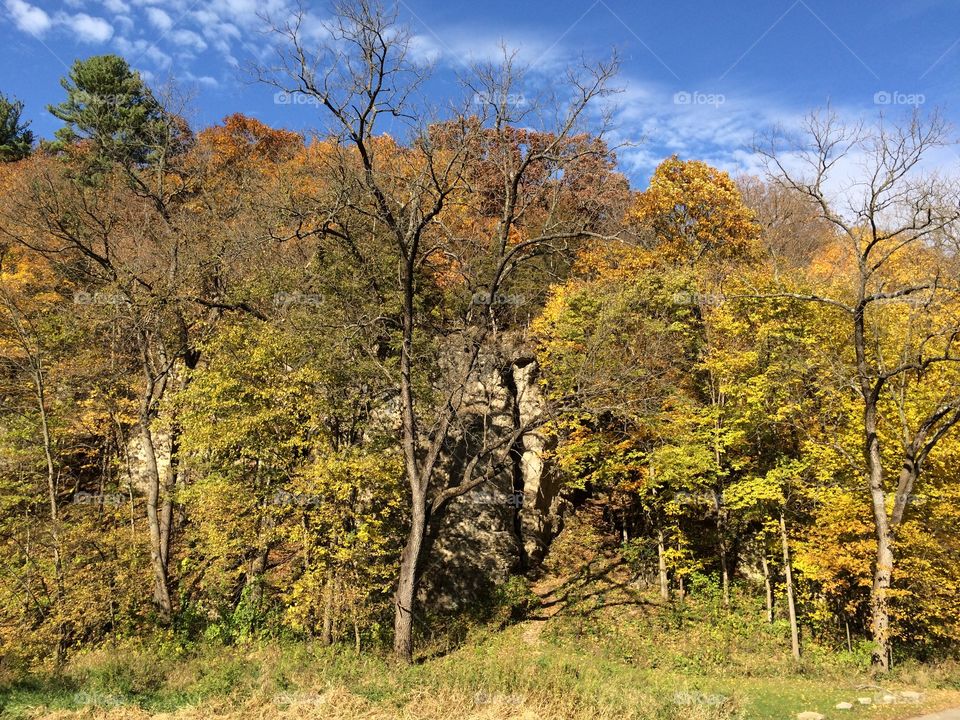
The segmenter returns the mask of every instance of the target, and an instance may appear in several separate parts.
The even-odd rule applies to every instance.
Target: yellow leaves
[[[586,245],[578,254],[574,268],[575,276],[607,281],[627,281],[636,276],[656,269],[663,260],[656,252],[623,243],[593,242]]]

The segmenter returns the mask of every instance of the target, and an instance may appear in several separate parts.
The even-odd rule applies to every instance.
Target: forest
[[[123,57],[107,54],[76,60],[62,79],[62,102],[47,108],[63,125],[52,139],[34,138],[20,100],[0,94],[0,682],[8,699],[22,677],[60,677],[90,653],[133,646],[182,659],[201,648],[308,647],[404,672],[476,644],[476,633],[532,627],[572,599],[545,601],[556,588],[578,586],[592,610],[576,616],[578,638],[594,612],[624,613],[610,592],[673,617],[710,610],[710,624],[744,622],[783,673],[841,661],[880,684],[902,668],[952,667],[952,689],[960,689],[960,317],[960,183],[926,167],[930,154],[955,143],[950,126],[936,110],[872,117],[851,125],[829,106],[809,112],[801,129],[776,128],[755,140],[766,174],[735,176],[694,158],[666,157],[640,189],[622,171],[607,109],[617,98],[618,57],[572,67],[547,93],[526,94],[523,66],[510,51],[461,78],[460,99],[433,106],[420,92],[430,71],[410,58],[410,34],[392,13],[363,1],[341,6],[330,43],[304,32],[297,19],[271,27],[277,59],[250,71],[263,93],[303,99],[316,128],[306,136],[237,112],[208,127],[190,127],[183,97],[169,87],[150,87]],[[678,717],[741,717],[701,689]],[[477,705],[517,705],[509,690],[485,691]],[[593,596],[585,588],[604,580],[603,559],[620,580]]]

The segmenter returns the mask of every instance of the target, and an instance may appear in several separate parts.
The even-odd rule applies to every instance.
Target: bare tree
[[[308,98],[321,109],[332,159],[328,173],[337,205],[315,208],[324,235],[353,251],[367,242],[362,235],[377,235],[395,267],[394,286],[374,323],[381,333],[398,338],[396,363],[384,363],[384,373],[398,389],[400,438],[409,493],[410,526],[400,562],[395,611],[395,655],[406,663],[412,661],[415,606],[430,520],[449,502],[485,482],[510,460],[510,452],[527,426],[504,435],[493,432],[487,419],[475,424],[468,390],[481,372],[482,358],[491,353],[502,325],[502,309],[496,300],[523,268],[598,232],[597,212],[570,213],[575,181],[583,183],[590,173],[571,171],[592,162],[603,164],[610,157],[605,145],[582,136],[588,106],[608,93],[616,61],[569,73],[567,91],[553,106],[518,96],[522,73],[507,52],[502,66],[478,67],[465,87],[472,96],[462,108],[452,108],[443,120],[430,122],[431,111],[415,105],[416,92],[428,75],[411,59],[411,36],[394,14],[367,0],[334,5],[335,18],[315,47],[305,29],[307,17],[302,10],[287,22],[271,25],[279,41],[277,65],[257,69],[258,77],[283,92]],[[482,301],[462,304],[462,313],[439,318],[424,311],[437,287],[435,279],[440,267],[458,278],[457,286]],[[442,458],[457,434],[470,436],[468,456],[452,477],[441,477]],[[458,227],[452,209],[477,202],[490,222],[481,230]],[[388,151],[384,147],[384,120],[408,133],[409,141]],[[535,122],[550,124],[543,133],[517,129]],[[369,289],[372,301],[386,290],[379,284]]]
[[[916,407],[917,399],[926,386],[933,395],[934,374],[960,358],[955,347],[960,328],[956,310],[957,290],[947,280],[951,256],[939,247],[954,234],[959,216],[957,186],[923,170],[922,164],[934,150],[949,143],[948,128],[937,113],[925,118],[916,112],[900,126],[881,118],[876,127],[844,124],[829,110],[809,116],[801,139],[775,132],[759,150],[766,159],[772,179],[783,187],[802,194],[816,204],[820,217],[834,228],[849,257],[853,276],[836,278],[829,292],[818,295],[783,293],[778,296],[823,303],[841,312],[849,329],[849,347],[854,358],[850,380],[862,404],[862,432],[865,473],[877,539],[871,601],[875,666],[889,670],[891,650],[889,599],[895,563],[895,545],[910,498],[925,462],[936,445],[960,420],[960,385],[953,376],[936,381],[936,399]],[[899,427],[898,476],[891,486],[884,467],[880,440],[886,399],[894,407],[912,394],[915,413],[886,418]],[[908,321],[896,320],[889,308],[907,312]]]

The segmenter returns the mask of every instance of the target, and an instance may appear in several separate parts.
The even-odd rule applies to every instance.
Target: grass
[[[242,720],[283,718],[465,720],[613,720],[780,720],[809,709],[833,717],[905,718],[942,707],[960,706],[960,667],[950,663],[902,666],[877,689],[862,653],[834,653],[808,643],[801,663],[790,660],[784,626],[763,624],[754,600],[742,597],[731,613],[707,597],[666,606],[631,588],[617,569],[538,588],[545,602],[541,616],[503,629],[475,626],[461,646],[448,653],[427,647],[422,661],[411,667],[398,665],[385,656],[302,644],[267,644],[238,647],[204,646],[186,654],[133,644],[78,654],[58,678],[43,674],[5,678],[0,686],[0,718],[169,718],[173,720],[214,717]],[[907,689],[925,692],[922,707],[901,703],[871,708],[856,707],[856,698]],[[841,700],[855,703],[853,711],[831,710]]]

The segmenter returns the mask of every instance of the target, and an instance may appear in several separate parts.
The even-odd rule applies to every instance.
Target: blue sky
[[[478,3],[402,0],[397,8],[415,36],[416,52],[436,63],[436,76],[428,90],[437,97],[457,92],[453,79],[469,59],[491,58],[502,40],[516,49],[530,67],[528,84],[550,85],[566,65],[580,57],[604,58],[615,46],[623,60],[614,140],[632,143],[620,152],[622,167],[639,186],[659,160],[671,154],[702,159],[735,172],[757,172],[759,165],[748,148],[755,134],[774,123],[794,124],[804,113],[829,101],[844,117],[872,119],[880,112],[903,114],[919,103],[926,111],[938,106],[953,120],[960,120],[960,8],[958,0],[675,0],[668,2],[597,0],[488,0]],[[36,133],[49,137],[59,125],[44,109],[64,97],[58,81],[74,58],[110,52],[124,55],[156,85],[173,78],[192,94],[190,119],[196,127],[212,124],[233,111],[251,114],[272,125],[305,131],[318,125],[313,106],[276,103],[273,89],[253,83],[244,68],[263,54],[267,46],[257,11],[283,16],[289,0],[0,0],[0,90],[23,100]],[[306,1],[316,19],[328,13],[328,5]]]

